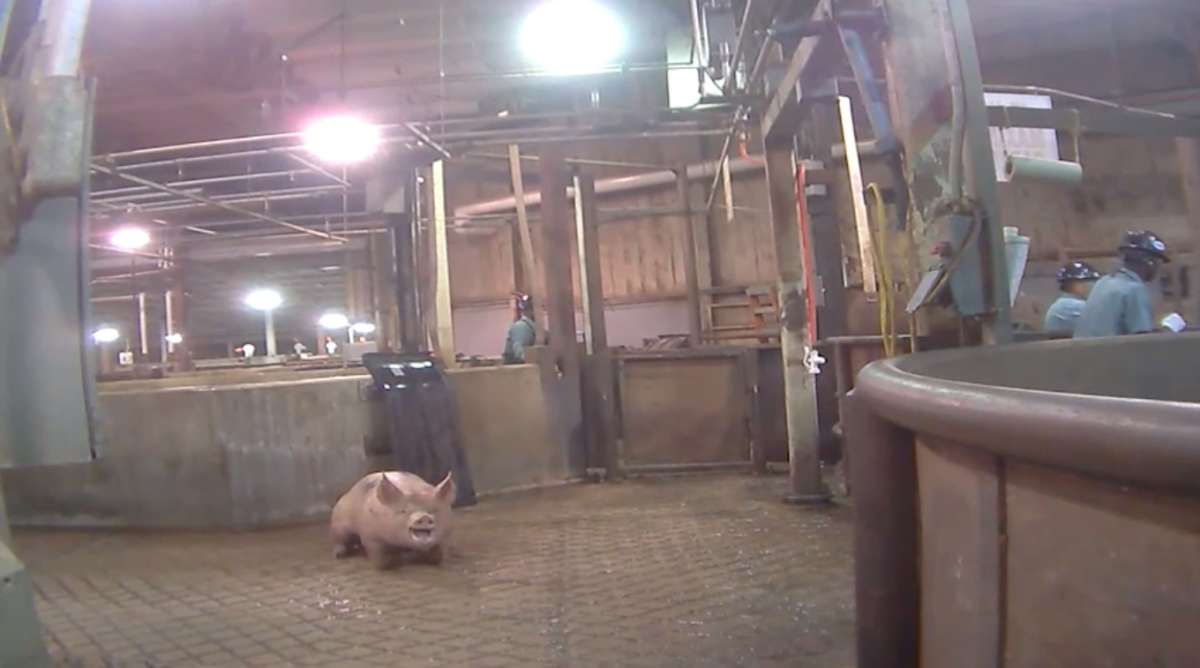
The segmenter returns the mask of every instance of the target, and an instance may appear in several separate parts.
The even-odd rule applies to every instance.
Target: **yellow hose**
[[[891,279],[887,250],[886,207],[881,188],[876,183],[870,183],[867,188],[871,204],[871,217],[874,222],[874,230],[875,241],[873,248],[877,268],[879,306],[880,310],[880,328],[884,353],[887,358],[897,355],[897,328],[895,320],[895,287]]]

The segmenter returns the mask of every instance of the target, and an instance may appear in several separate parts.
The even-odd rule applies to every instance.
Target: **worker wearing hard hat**
[[[1074,333],[1077,321],[1082,313],[1093,287],[1102,275],[1087,263],[1076,261],[1061,268],[1057,273],[1057,280],[1062,293],[1046,312],[1043,329],[1049,334],[1060,337],[1071,337]]]
[[[531,298],[526,294],[514,294],[514,321],[508,330],[503,351],[503,360],[505,364],[524,364],[526,360],[526,349],[536,344],[537,336],[537,329],[533,317],[533,307]]]
[[[1172,314],[1159,325],[1154,323],[1149,284],[1157,276],[1162,265],[1170,261],[1166,244],[1153,231],[1126,232],[1119,250],[1123,266],[1100,280],[1093,289],[1077,323],[1074,336],[1078,338],[1088,338],[1150,333],[1162,329],[1179,332],[1187,325],[1178,314]]]

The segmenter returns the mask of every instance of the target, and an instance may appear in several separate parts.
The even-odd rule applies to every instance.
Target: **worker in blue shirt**
[[[531,296],[521,294],[514,295],[515,320],[508,330],[503,355],[504,364],[522,364],[526,362],[526,349],[536,344],[537,338],[537,329],[533,317],[533,308]]]
[[[1101,279],[1101,274],[1086,262],[1075,261],[1061,268],[1056,274],[1061,293],[1057,300],[1052,304],[1046,313],[1043,329],[1054,336],[1069,337],[1074,334],[1076,323],[1096,282]]]
[[[1122,264],[1118,270],[1100,280],[1093,289],[1076,326],[1074,338],[1090,338],[1149,333],[1159,329],[1154,323],[1150,292],[1147,284],[1157,276],[1162,265],[1170,261],[1165,243],[1153,231],[1126,232],[1119,250]]]

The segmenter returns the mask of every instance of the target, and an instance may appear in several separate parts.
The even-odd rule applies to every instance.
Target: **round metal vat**
[[[861,372],[845,418],[856,512],[856,594],[860,666],[1191,666],[1200,660],[1200,334],[1014,345],[930,353],[876,363]]]

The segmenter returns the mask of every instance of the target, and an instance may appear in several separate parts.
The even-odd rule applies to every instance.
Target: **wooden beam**
[[[608,346],[599,244],[599,219],[597,211],[594,178],[587,175],[577,175],[574,180],[576,213],[575,228],[579,257],[583,318],[587,356],[582,375],[581,399],[588,440],[588,467],[604,467],[606,477],[612,479],[621,475],[616,435],[614,360]]]
[[[848,170],[850,190],[849,195],[852,205],[859,248],[864,292],[868,295],[875,295],[878,291],[874,247],[871,231],[871,223],[869,218],[864,194],[865,188],[859,153],[851,101],[847,96],[839,96],[837,105]]]
[[[1200,139],[1181,139],[1176,142],[1183,189],[1189,217],[1189,228],[1193,249],[1200,248]],[[1200,323],[1200,255],[1193,253],[1188,266],[1189,284],[1189,291],[1187,307],[1188,311],[1184,316],[1191,326]]]
[[[684,258],[685,282],[688,298],[688,312],[689,340],[693,348],[701,345],[703,332],[702,327],[701,304],[697,262],[695,227],[691,218],[690,185],[686,165],[682,165],[676,169],[677,197],[682,208],[681,224],[684,234]]]
[[[553,432],[563,445],[568,471],[571,476],[584,475],[587,465],[587,445],[584,433],[581,391],[582,359],[577,341],[572,270],[573,240],[573,218],[567,198],[568,173],[561,146],[552,144],[543,147],[540,162],[542,202],[541,207],[544,248],[543,261],[549,336],[545,351],[549,356],[540,360],[543,387],[551,416]]]
[[[512,185],[516,204],[517,228],[520,245],[517,253],[521,263],[523,282],[519,282],[516,287],[518,291],[530,295],[533,302],[535,313],[542,312],[545,306],[543,302],[544,295],[540,294],[537,282],[538,270],[526,203],[519,145],[513,144],[508,147],[508,154]],[[545,341],[545,335],[543,323],[546,318],[537,318],[537,341]]]
[[[576,215],[575,227],[578,250],[582,308],[586,350],[589,355],[608,349],[600,257],[598,218],[596,207],[594,177],[587,175],[579,175],[574,178]]]
[[[435,351],[448,369],[456,367],[448,244],[445,168],[444,160],[433,163],[432,174],[432,182],[434,206],[433,227],[433,238],[435,261]]]
[[[789,60],[788,66],[763,114],[762,135],[771,143],[795,134],[798,124],[798,118],[795,112],[799,102],[798,87],[806,70],[810,65],[823,37],[822,35],[803,37]],[[819,0],[810,13],[810,20],[823,20],[830,15],[831,0]]]
[[[795,502],[822,502],[828,499],[828,492],[821,477],[816,377],[809,372],[805,363],[811,347],[807,314],[805,264],[801,241],[796,189],[795,155],[791,147],[781,143],[766,146],[766,162],[772,235],[776,256],[780,301],[784,308],[781,333],[788,432],[791,493],[789,499]]]

